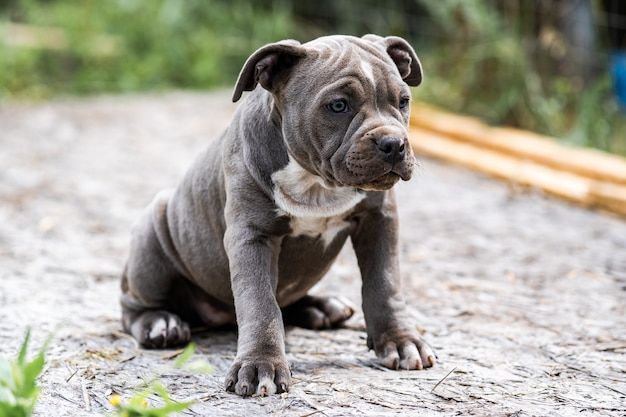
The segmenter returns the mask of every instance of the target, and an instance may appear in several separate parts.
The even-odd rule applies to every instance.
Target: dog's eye
[[[407,108],[410,102],[410,99],[406,98],[401,98],[399,102],[399,107],[400,109],[404,109]]]
[[[344,113],[348,111],[348,106],[345,100],[337,100],[327,105],[327,108],[331,111],[337,113]]]

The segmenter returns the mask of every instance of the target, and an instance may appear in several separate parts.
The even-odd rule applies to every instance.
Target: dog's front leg
[[[432,366],[435,362],[435,355],[432,350],[422,339],[408,315],[401,288],[398,253],[398,224],[395,197],[392,190],[378,195],[383,201],[376,209],[372,209],[360,219],[359,226],[352,236],[353,245],[356,253],[363,280],[362,294],[363,308],[367,329],[369,349],[373,349],[383,365],[392,369],[419,369]]]
[[[291,375],[284,348],[284,328],[280,309],[275,296],[278,270],[278,258],[280,247],[280,238],[263,235],[258,235],[258,231],[242,226],[232,226],[227,229],[225,242],[230,264],[231,282],[235,305],[237,321],[239,331],[237,353],[236,357],[226,376],[225,388],[242,396],[247,396],[255,393],[261,396],[288,391],[291,385]]]

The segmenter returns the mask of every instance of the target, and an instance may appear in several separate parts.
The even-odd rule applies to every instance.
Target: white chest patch
[[[281,170],[274,173],[272,177],[274,184],[274,198],[279,210],[279,215],[287,215],[291,217],[290,225],[293,236],[302,236],[321,237],[325,246],[329,245],[338,233],[350,225],[344,219],[344,215],[353,208],[365,197],[365,193],[357,189],[345,187],[328,187],[320,177],[310,173],[303,168],[291,158],[289,164]]]
[[[331,244],[337,235],[350,225],[349,221],[345,221],[343,216],[337,216],[328,218],[306,217],[292,217],[290,223],[293,236],[302,236],[319,237],[322,241],[325,248]]]

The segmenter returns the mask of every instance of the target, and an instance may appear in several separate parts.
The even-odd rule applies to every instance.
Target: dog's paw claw
[[[378,343],[374,342],[371,347],[374,349],[383,366],[395,370],[420,370],[434,366],[435,362],[435,355],[431,348],[417,335],[405,332],[399,332],[379,336]]]
[[[235,382],[232,380],[230,380],[226,382],[225,386],[225,390],[229,392],[233,392],[234,390]]]
[[[429,363],[431,367],[435,365],[436,361],[435,357],[431,355],[429,355],[428,358],[428,363]]]
[[[278,359],[268,360],[258,359],[260,360],[248,359],[236,360],[228,371],[225,386],[226,390],[233,392],[240,396],[245,397],[255,394],[261,397],[271,395],[278,392],[287,392],[291,384],[291,379],[289,367],[287,361],[283,357]]]

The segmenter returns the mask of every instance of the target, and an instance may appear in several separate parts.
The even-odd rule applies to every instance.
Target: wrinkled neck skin
[[[328,217],[340,215],[348,211],[358,204],[366,195],[363,191],[350,187],[338,187],[326,185],[322,178],[307,171],[298,164],[294,159],[290,158],[289,164],[283,169],[274,173],[272,177],[274,185],[274,200],[281,211],[292,216],[301,217]]]
[[[274,201],[278,208],[278,215],[284,215],[300,217],[330,217],[345,213],[354,207],[365,197],[366,193],[354,187],[337,186],[303,167],[290,152],[290,144],[285,141],[283,134],[285,130],[281,110],[271,93],[258,87],[248,95],[242,105],[250,108],[245,112],[240,112],[235,117],[241,118],[246,117],[248,123],[237,123],[238,129],[244,130],[237,137],[246,137],[246,140],[238,145],[243,147],[246,169],[255,181]],[[227,163],[237,163],[237,161],[227,161]]]
[[[347,212],[353,208],[365,197],[366,193],[354,187],[347,187],[339,186],[329,181],[317,173],[304,168],[296,158],[292,152],[289,141],[285,140],[285,134],[291,130],[289,125],[286,129],[283,125],[282,109],[272,97],[271,102],[271,120],[281,132],[289,158],[288,164],[281,169],[274,172],[271,177],[273,185],[273,194],[275,202],[279,209],[279,214],[300,217],[328,217],[337,216]],[[314,159],[305,159],[304,162],[315,164]],[[309,151],[316,143],[308,143]]]
[[[261,88],[257,88],[246,96],[236,112],[231,127],[232,131],[228,136],[234,138],[230,148],[226,150],[224,161],[225,165],[244,165],[246,170],[259,188],[269,197],[273,194],[272,173],[283,169],[289,162],[290,158],[281,136],[281,116],[274,106],[274,100],[271,94]],[[237,155],[240,147],[243,155]]]

